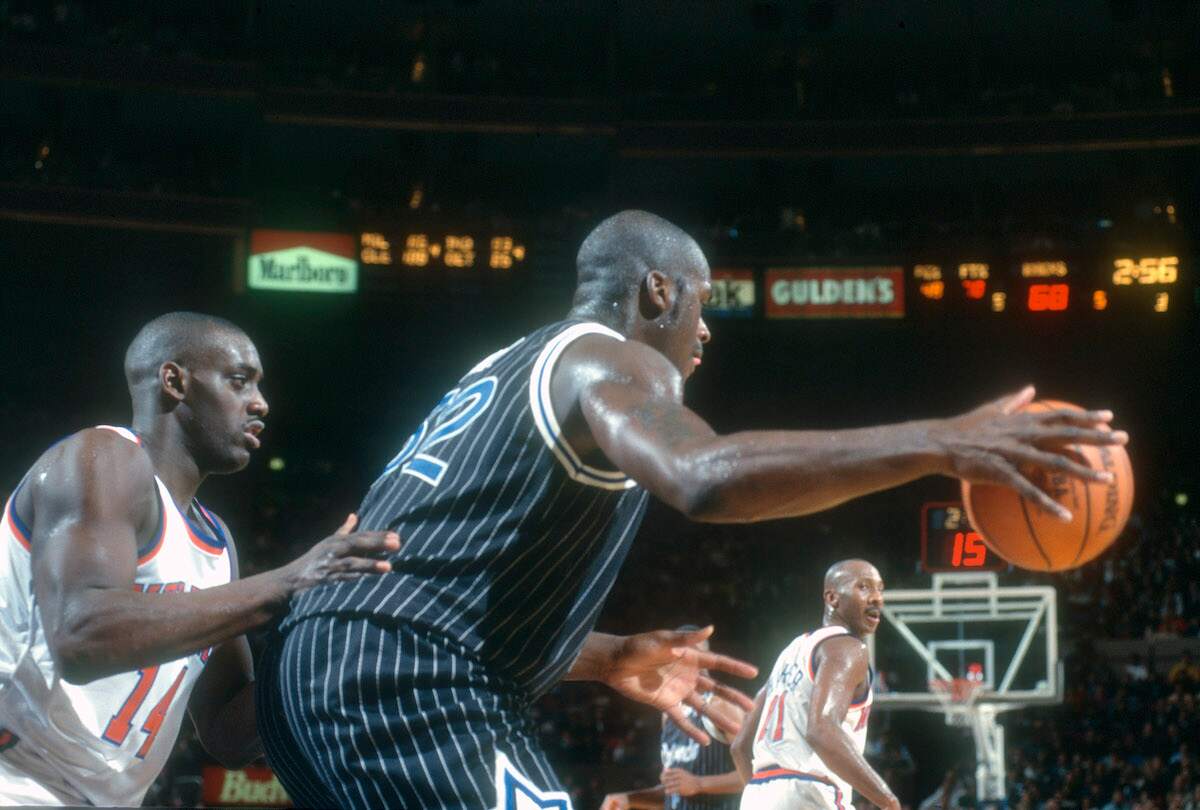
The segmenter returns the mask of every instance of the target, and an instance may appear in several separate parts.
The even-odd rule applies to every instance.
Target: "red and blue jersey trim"
[[[207,532],[184,515],[189,537],[192,543],[202,551],[211,555],[218,556],[224,553],[227,547],[227,540],[217,519],[197,501],[193,501],[198,512],[211,529]]]
[[[845,810],[841,789],[826,776],[777,767],[768,767],[754,773],[749,784],[763,784],[783,779],[815,782],[833,789],[835,796],[835,804],[838,810]]]
[[[26,551],[31,551],[30,532],[26,523],[20,518],[15,509],[15,501],[23,482],[10,497],[5,507],[5,519],[13,536]]]
[[[156,556],[162,547],[167,525],[166,511],[168,504],[164,503],[161,492],[158,492],[159,500],[159,511],[158,528],[154,539],[148,546],[140,547],[137,551],[138,555],[137,564],[139,566],[146,564]]]

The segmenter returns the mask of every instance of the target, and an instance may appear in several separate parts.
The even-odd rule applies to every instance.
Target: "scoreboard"
[[[941,315],[986,318],[1023,313],[1034,319],[1049,319],[1066,313],[1085,313],[1102,318],[1120,312],[1151,319],[1190,308],[1200,297],[1187,262],[1177,251],[1159,251],[1101,256],[1046,255],[1001,259],[979,255],[940,260],[930,257],[865,265],[856,261],[837,265],[826,263],[784,266],[773,262],[758,268],[713,269],[713,293],[706,315],[746,317],[752,311],[768,318],[827,317],[842,318],[911,318],[922,320]],[[736,298],[728,293],[737,288]]]
[[[923,311],[963,309],[996,313],[1015,311],[1046,315],[1071,311],[1101,312],[1113,308],[1144,313],[1149,315],[1166,313],[1183,305],[1191,292],[1183,283],[1182,263],[1178,255],[1160,252],[1149,255],[1128,255],[1099,258],[1034,257],[997,263],[976,259],[946,264],[930,262],[912,264],[910,277],[916,293],[915,304]]]
[[[526,262],[527,250],[523,242],[510,233],[464,229],[455,231],[410,229],[406,230],[364,230],[359,235],[359,260],[364,267],[382,269],[391,268],[415,270],[426,269],[508,271]]]
[[[932,502],[923,505],[921,511],[921,570],[926,573],[970,571],[1003,571],[1008,569],[1009,564],[989,549],[978,532],[971,527],[966,511],[961,502]]]

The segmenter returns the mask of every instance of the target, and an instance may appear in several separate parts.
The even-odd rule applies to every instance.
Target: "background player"
[[[850,806],[852,788],[884,810],[899,810],[899,803],[887,785],[863,758],[873,694],[868,649],[861,639],[876,630],[882,615],[883,583],[876,568],[864,560],[844,560],[831,566],[825,577],[823,628],[800,635],[781,653],[748,721],[733,742],[732,752],[738,771],[747,782],[740,805],[747,810],[794,810],[816,808],[844,810]]]
[[[737,807],[743,783],[732,762],[728,745],[715,741],[710,746],[702,746],[675,723],[667,714],[662,717],[660,784],[655,787],[607,795],[600,810],[625,810],[640,808],[676,810],[730,810]],[[731,715],[730,725],[741,726],[746,711],[716,696],[707,695],[707,712]],[[704,724],[704,719],[689,706],[685,713],[693,722]],[[682,626],[679,631],[694,631],[700,629],[694,626]]]
[[[604,220],[585,240],[577,256],[578,284],[568,319],[547,325],[476,364],[440,402],[371,487],[361,507],[364,527],[397,529],[408,538],[391,575],[370,583],[340,584],[311,590],[293,601],[276,675],[261,680],[274,692],[260,701],[264,722],[281,715],[287,723],[267,752],[293,796],[310,773],[324,785],[311,801],[363,806],[492,808],[521,790],[543,802],[567,802],[529,728],[525,707],[566,675],[603,678],[603,670],[581,670],[576,662],[653,493],[695,521],[757,521],[805,514],[927,475],[942,474],[1009,485],[1062,517],[1066,512],[1018,470],[1042,468],[1090,480],[1109,479],[1050,448],[1070,443],[1125,443],[1127,435],[1100,429],[1110,412],[1013,413],[1035,395],[1031,387],[958,417],[844,431],[752,431],[721,436],[683,404],[683,383],[699,365],[710,334],[700,312],[712,289],[707,261],[693,238],[648,212],[627,211]]]
[[[246,466],[269,408],[259,389],[262,372],[256,348],[241,330],[223,319],[173,312],[145,325],[126,352],[125,369],[133,404],[132,429],[107,427],[84,430],[56,444],[38,459],[7,503],[0,538],[0,725],[6,743],[0,755],[0,804],[84,804],[137,806],[172,750],[185,706],[189,708],[202,743],[218,760],[237,768],[260,754],[253,716],[250,653],[242,633],[275,619],[295,592],[330,578],[387,570],[389,564],[363,556],[400,547],[396,535],[382,533],[349,534],[355,518],[290,565],[237,582],[236,555],[225,523],[193,498],[207,474],[234,472]]]

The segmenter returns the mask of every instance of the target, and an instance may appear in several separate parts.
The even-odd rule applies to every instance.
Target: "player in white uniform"
[[[852,788],[884,810],[898,810],[899,803],[886,784],[863,757],[872,698],[872,674],[863,637],[877,629],[883,603],[883,582],[874,566],[863,560],[847,560],[834,564],[824,576],[824,627],[798,637],[780,654],[767,682],[756,698],[754,710],[731,747],[735,764],[747,784],[741,799],[742,810],[851,810]]]
[[[238,582],[235,551],[225,523],[193,499],[205,475],[243,469],[261,432],[268,405],[258,389],[261,369],[256,349],[241,330],[225,320],[177,312],[146,324],[128,350],[125,367],[133,402],[133,430],[104,426],[78,432],[48,449],[30,469],[4,507],[0,533],[0,805],[139,805],[173,748],[185,708],[189,709],[204,746],[223,763],[239,767],[261,753],[254,721],[252,667],[243,632],[268,622],[285,610],[292,593],[330,578],[389,570],[391,566],[369,556],[400,547],[397,536],[380,532],[349,534],[354,518],[294,563]]]

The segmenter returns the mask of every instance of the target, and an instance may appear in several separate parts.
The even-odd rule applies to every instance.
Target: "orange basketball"
[[[1133,493],[1133,477],[1128,454],[1120,445],[1099,446],[1069,445],[1067,449],[1077,462],[1113,473],[1112,483],[1088,482],[1060,473],[1022,467],[1022,473],[1073,513],[1073,521],[1068,525],[1005,486],[962,484],[963,499],[972,525],[994,552],[1014,565],[1028,570],[1057,571],[1079,567],[1101,554],[1121,533],[1130,515]],[[1067,408],[1083,410],[1072,404],[1047,400],[1029,403],[1023,411],[1043,411]]]

